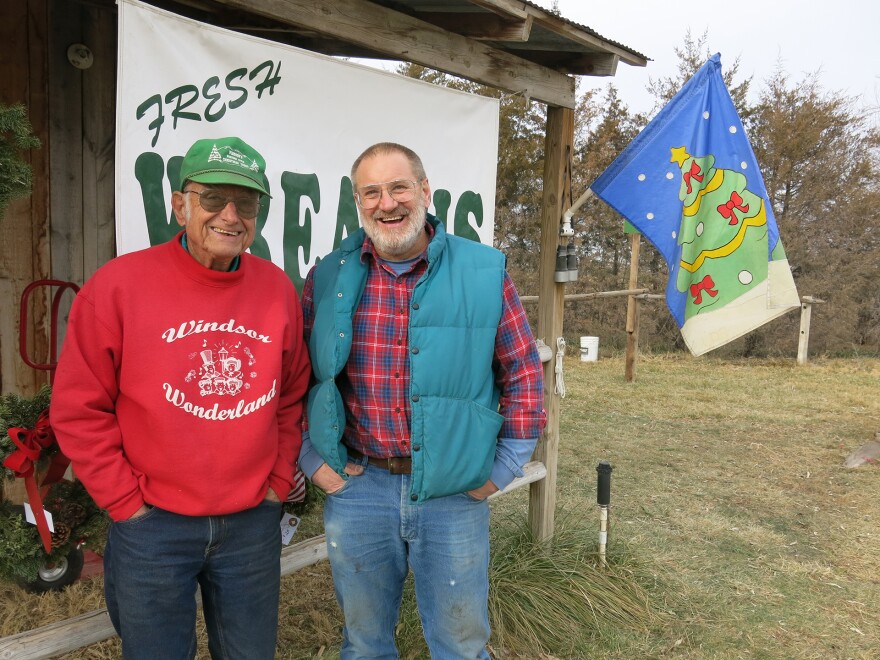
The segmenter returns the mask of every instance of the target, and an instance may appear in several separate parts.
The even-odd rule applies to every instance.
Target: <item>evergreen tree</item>
[[[687,29],[682,45],[673,49],[678,59],[676,76],[656,79],[649,77],[647,89],[654,97],[654,106],[650,114],[652,116],[664,106],[714,53],[708,46],[708,31],[695,39],[692,35],[690,29]],[[723,79],[741,119],[745,122],[751,111],[748,101],[751,77],[734,84],[739,72],[739,57],[730,62],[723,60]]]
[[[762,92],[747,126],[758,159],[801,295],[814,295],[828,302],[812,315],[811,350],[845,350],[852,346],[877,350],[880,343],[880,242],[876,230],[880,223],[880,174],[878,167],[880,131],[871,124],[868,111],[858,109],[854,99],[838,93],[825,93],[821,88],[815,73],[794,84],[779,66]],[[784,332],[797,334],[796,319],[790,319]]]
[[[40,142],[32,133],[32,129],[25,107],[20,104],[9,106],[0,103],[0,217],[4,214],[8,205],[13,199],[30,194],[32,182],[31,168],[20,156],[20,151],[40,147]]]

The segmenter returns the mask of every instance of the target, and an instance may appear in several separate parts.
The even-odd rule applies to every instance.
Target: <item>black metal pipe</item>
[[[598,474],[597,483],[597,503],[601,506],[610,506],[611,484],[611,479],[612,467],[608,461],[601,460],[596,469]]]

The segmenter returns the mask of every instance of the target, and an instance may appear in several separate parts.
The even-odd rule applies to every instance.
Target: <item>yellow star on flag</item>
[[[690,156],[687,152],[685,146],[675,148],[671,148],[672,158],[671,156],[670,162],[676,162],[680,168],[684,163]]]

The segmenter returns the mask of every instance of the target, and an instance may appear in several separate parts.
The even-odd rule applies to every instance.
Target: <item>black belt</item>
[[[378,458],[370,457],[366,457],[368,463],[372,465],[389,471],[390,474],[411,474],[411,457],[407,456],[401,457]],[[347,447],[348,454],[352,459],[359,460],[365,458],[365,456],[356,450]]]

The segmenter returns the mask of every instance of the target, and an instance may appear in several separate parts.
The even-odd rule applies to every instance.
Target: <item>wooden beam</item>
[[[797,359],[797,364],[803,365],[808,363],[808,352],[812,305],[825,303],[824,300],[811,296],[801,296],[801,309],[800,328]]]
[[[651,296],[645,293],[649,290],[642,288],[635,289],[617,290],[579,294],[565,294],[563,297],[564,302],[569,302],[602,298],[629,296],[634,296],[641,297],[646,295]],[[521,296],[520,299],[522,303],[534,303],[540,300],[539,296]],[[665,296],[657,294],[655,297],[662,298]]]
[[[419,12],[419,18],[444,29],[472,39],[508,42],[528,42],[532,25],[531,17],[513,21],[504,19],[493,14]]]
[[[620,58],[616,54],[600,53],[585,54],[562,51],[535,49],[529,46],[521,49],[513,46],[511,50],[534,62],[551,69],[573,75],[615,76]]]
[[[115,632],[106,609],[102,608],[65,620],[28,631],[0,639],[0,657],[18,660],[40,660],[78,649],[104,640],[114,636]]]
[[[549,107],[547,113],[544,164],[539,275],[540,303],[538,313],[537,336],[550,346],[555,346],[557,337],[563,334],[564,285],[554,282],[556,248],[558,244],[561,219],[567,207],[564,202],[569,199],[570,178],[566,174],[573,147],[574,131],[574,111],[568,108]],[[555,366],[553,360],[544,364],[545,407],[547,414],[547,422],[542,439],[538,444],[534,458],[545,465],[548,474],[544,479],[531,484],[529,517],[534,536],[538,541],[550,538],[554,534],[559,437],[560,397],[555,391]]]
[[[421,20],[371,3],[358,0],[216,0],[221,4],[269,18],[290,25],[308,28],[362,46],[389,58],[413,62],[507,91],[523,93],[527,97],[555,106],[575,108],[575,78],[532,63],[476,40],[446,31]]]
[[[797,359],[797,363],[801,365],[806,364],[808,360],[808,351],[812,304],[806,302],[802,302],[801,307],[800,328]]]
[[[519,0],[471,0],[472,4],[477,5],[503,16],[514,16],[519,18],[532,17],[534,21],[549,30],[584,45],[593,47],[598,51],[616,55],[626,63],[635,66],[646,66],[648,59],[639,54],[631,52],[623,46],[607,40],[593,33],[591,29],[584,29],[571,24],[568,20],[549,11],[525,3]]]
[[[562,19],[550,13],[533,10],[535,23],[544,27],[573,41],[592,48],[599,52],[603,52],[617,55],[621,60],[630,65],[643,67],[647,65],[648,58],[638,54],[631,52],[624,47],[601,37],[569,24]]]
[[[85,5],[82,8],[85,43],[91,47],[95,63],[82,78],[83,100],[82,152],[83,160],[83,215],[87,220],[84,224],[88,229],[84,251],[84,278],[88,279],[98,268],[116,256],[115,223],[115,134],[117,59],[116,53],[117,31],[117,13],[111,9]]]
[[[280,565],[282,576],[290,574],[308,566],[315,564],[327,558],[327,548],[324,534],[305,540],[292,546],[288,546],[282,549]]]
[[[547,473],[546,467],[541,463],[537,461],[530,461],[523,466],[524,476],[515,478],[507,487],[490,495],[488,499],[494,499],[526,485],[533,483],[545,478]]]
[[[526,18],[529,14],[529,9],[523,2],[515,0],[471,0],[471,4],[477,5],[502,16],[510,16],[522,19]]]
[[[635,366],[638,350],[639,318],[639,299],[632,295],[628,297],[626,324],[627,341],[625,359],[625,382],[633,382],[635,377]],[[631,290],[636,289],[638,281],[638,272],[640,245],[640,233],[631,233],[631,254],[630,273],[628,286]]]
[[[52,273],[56,279],[83,284],[90,274],[86,264],[94,253],[91,248],[97,228],[92,217],[85,218],[83,214],[84,178],[89,177],[83,166],[83,72],[70,64],[66,56],[68,45],[83,40],[83,12],[80,3],[54,2],[50,18],[49,67],[51,154],[49,177],[52,183],[50,212],[51,226]]]

